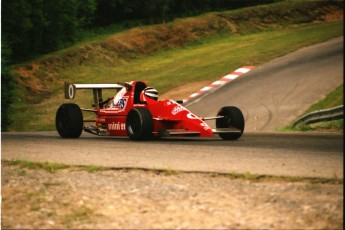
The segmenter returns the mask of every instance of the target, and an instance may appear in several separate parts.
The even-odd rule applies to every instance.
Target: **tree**
[[[19,57],[28,55],[30,48],[31,44],[31,40],[28,35],[28,32],[32,29],[33,25],[30,17],[31,13],[31,7],[26,0],[18,0],[14,1],[8,0],[3,0],[1,3],[1,24],[2,44],[5,39],[7,47],[8,45],[12,52],[12,57]]]
[[[1,41],[1,131],[7,131],[7,130],[9,126],[12,122],[10,115],[11,105],[13,101],[13,99],[15,83],[13,76],[10,71],[9,67],[7,66],[8,60],[10,60],[11,53],[11,49],[10,48],[5,41]]]
[[[35,55],[42,54],[66,47],[79,39],[79,32],[84,28],[93,25],[95,12],[97,5],[95,0],[14,0],[3,0],[1,9],[2,11],[2,35],[12,50],[12,58],[16,61],[31,57]]]

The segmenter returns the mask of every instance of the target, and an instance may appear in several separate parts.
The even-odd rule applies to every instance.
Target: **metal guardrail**
[[[307,125],[319,122],[336,120],[344,118],[343,117],[344,112],[343,109],[343,105],[342,105],[329,109],[315,111],[302,116],[293,123],[292,127],[294,127],[301,124],[305,124]]]

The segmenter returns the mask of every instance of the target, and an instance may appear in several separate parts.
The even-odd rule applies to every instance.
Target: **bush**
[[[10,117],[10,110],[13,99],[15,83],[14,78],[7,64],[9,62],[11,55],[11,50],[7,44],[5,43],[7,42],[2,41],[1,48],[1,131],[7,131],[7,129],[11,123],[12,121]]]
[[[7,129],[12,122],[10,115],[11,105],[13,101],[14,87],[14,80],[13,76],[9,70],[8,68],[2,68],[1,77],[1,131],[7,131]]]

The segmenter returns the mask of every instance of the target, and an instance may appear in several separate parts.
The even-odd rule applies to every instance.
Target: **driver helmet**
[[[153,103],[157,101],[158,101],[158,94],[157,90],[151,87],[147,87],[141,92],[140,96],[140,100],[148,103]]]

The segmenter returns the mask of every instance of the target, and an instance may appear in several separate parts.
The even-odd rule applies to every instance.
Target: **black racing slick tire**
[[[126,120],[126,130],[129,137],[133,140],[147,140],[152,138],[153,125],[153,121],[152,116],[149,110],[145,108],[133,108],[128,114]]]
[[[241,132],[227,133],[220,133],[219,135],[222,139],[227,140],[234,140],[238,139],[242,136],[244,129],[244,124],[245,124],[243,115],[241,111],[236,107],[232,106],[228,106],[220,109],[217,115],[218,116],[223,116],[223,118],[217,119],[216,122],[216,128],[235,128],[239,130]]]
[[[60,136],[64,138],[79,138],[82,132],[83,128],[83,115],[81,110],[78,105],[71,103],[65,103],[60,106],[57,111],[56,116],[55,122],[56,124],[56,128]]]

